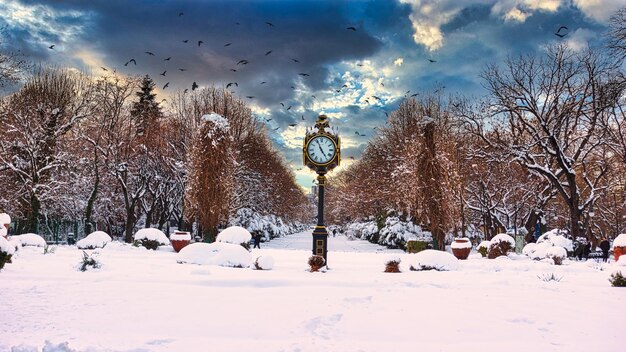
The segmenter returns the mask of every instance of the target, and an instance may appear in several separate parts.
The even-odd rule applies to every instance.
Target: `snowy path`
[[[98,252],[103,269],[83,273],[74,270],[83,253],[74,247],[60,246],[54,254],[44,255],[41,248],[24,247],[0,273],[0,351],[31,352],[41,350],[48,339],[52,344],[67,343],[70,347],[48,350],[56,352],[107,352],[284,351],[297,352],[320,351],[443,351],[447,352],[490,351],[524,352],[533,351],[581,352],[586,351],[623,352],[623,328],[626,324],[623,307],[626,290],[610,287],[607,278],[616,269],[615,264],[569,262],[559,267],[518,257],[489,260],[481,258],[464,261],[456,272],[411,272],[404,266],[410,255],[384,249],[363,241],[349,241],[343,237],[329,238],[329,272],[307,273],[307,259],[311,254],[310,232],[271,241],[252,251],[253,255],[270,255],[276,260],[272,271],[176,264],[176,254],[169,250],[150,251],[114,242]],[[384,261],[392,253],[403,257],[402,274],[383,274]],[[561,282],[544,282],[536,277],[551,273],[564,278]]]

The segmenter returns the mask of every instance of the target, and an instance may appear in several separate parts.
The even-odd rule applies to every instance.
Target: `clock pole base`
[[[313,255],[318,255],[323,257],[326,262],[326,266],[328,265],[327,258],[327,253],[328,233],[325,226],[321,226],[317,225],[313,232],[313,249],[312,251]]]

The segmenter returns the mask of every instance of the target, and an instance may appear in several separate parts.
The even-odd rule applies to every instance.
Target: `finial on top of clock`
[[[324,129],[329,127],[328,116],[324,114],[322,114],[318,116],[318,119],[315,124],[315,127],[317,127],[319,131],[324,131],[326,130]]]

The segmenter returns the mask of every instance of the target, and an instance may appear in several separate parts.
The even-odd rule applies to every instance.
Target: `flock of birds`
[[[251,62],[247,59],[239,59],[229,70],[234,73],[245,68]],[[560,38],[564,38],[568,33],[569,29],[565,26],[560,26],[553,34]],[[125,68],[130,65],[137,66],[138,64],[137,59],[133,58],[129,58],[124,64]],[[193,81],[189,88],[185,88],[183,93],[187,93],[190,89],[193,91],[199,88],[198,82]],[[363,100],[369,104],[371,99],[384,103],[383,98],[373,95]],[[233,87],[239,88],[239,84],[237,81],[227,82],[224,88],[229,89]],[[344,84],[338,88],[330,88],[339,94],[344,89],[349,89],[348,84]],[[282,101],[280,104],[285,111],[290,111],[293,107],[293,105],[286,106]],[[410,89],[404,94],[404,98],[417,96],[419,93],[410,94]],[[312,76],[308,73],[299,71],[298,76],[305,78]],[[276,25],[266,20],[265,25],[270,29],[274,29]],[[150,57],[156,57],[156,53],[149,51],[144,51],[144,54]],[[353,134],[359,137],[366,137],[367,135],[356,130]],[[294,64],[300,64],[300,59],[291,57],[290,60]],[[357,28],[353,26],[347,26],[345,30],[356,32]],[[203,40],[194,41],[199,49],[204,44]],[[168,70],[164,69],[159,75],[168,78]],[[165,90],[171,86],[168,80],[160,89]],[[228,42],[223,44],[224,48],[232,46],[234,42]],[[168,56],[161,61],[168,62],[172,61],[172,56]],[[267,50],[263,56],[269,56],[275,51]],[[437,60],[428,57],[428,63],[437,63]],[[187,71],[183,66],[176,69],[181,73]],[[190,44],[190,39],[183,39],[182,44]],[[254,95],[247,95],[246,99],[255,99]],[[298,123],[290,123],[288,127],[296,127]],[[273,118],[264,119],[266,124],[271,122]],[[48,49],[54,50],[55,44],[48,46]],[[178,17],[184,16],[184,12],[179,12]],[[258,84],[264,85],[269,82],[263,81]],[[278,131],[281,127],[276,127],[271,130]],[[105,67],[100,67],[104,71],[110,71]],[[304,115],[301,115],[301,120],[306,121]],[[363,63],[357,63],[357,66],[363,66]],[[316,95],[312,95],[312,99],[316,99]],[[235,25],[240,25],[240,22],[235,22]],[[388,116],[387,112],[383,110],[386,116]],[[379,84],[384,87],[384,82]],[[295,90],[294,86],[289,87]]]

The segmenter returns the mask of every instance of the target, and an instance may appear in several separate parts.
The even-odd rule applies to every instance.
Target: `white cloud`
[[[588,43],[593,40],[597,37],[596,33],[586,29],[578,29],[572,33],[570,33],[567,37],[566,43],[568,47],[575,51],[580,51],[584,50],[588,47]]]
[[[577,7],[587,16],[597,21],[602,22],[607,21],[615,12],[621,8],[626,6],[626,0],[573,0],[573,4]]]
[[[443,46],[444,38],[440,28],[442,25],[448,23],[462,8],[457,1],[413,0],[400,0],[400,2],[411,5],[412,11],[409,17],[412,23],[414,30],[413,38],[416,44],[424,45],[430,51],[435,51]]]
[[[398,66],[398,67],[402,66],[402,65],[404,61],[405,60],[401,57],[399,58],[398,58],[394,61],[394,65]]]
[[[523,12],[516,7],[514,7],[505,14],[504,17],[505,21],[511,21],[524,22],[528,16],[528,14],[524,12]]]

